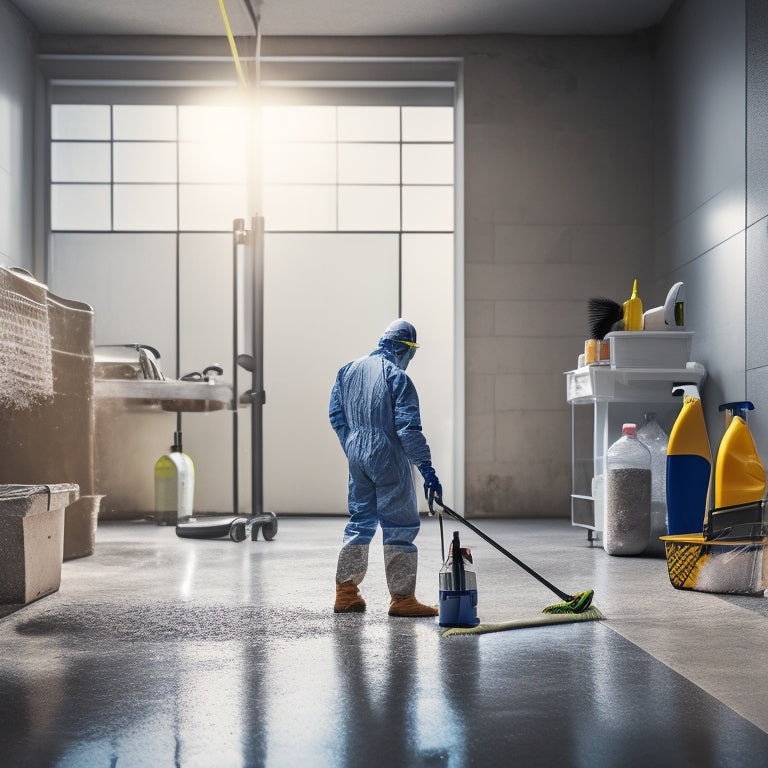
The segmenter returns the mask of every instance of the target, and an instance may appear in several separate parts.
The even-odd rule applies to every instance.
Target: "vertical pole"
[[[256,216],[252,218],[253,254],[253,319],[252,323],[253,339],[253,354],[254,362],[252,376],[251,398],[252,418],[252,515],[263,514],[263,409],[266,399],[264,390],[263,367],[264,354],[263,339],[263,324],[264,314],[263,310],[264,288],[264,216]]]
[[[239,442],[238,419],[239,397],[238,372],[239,322],[239,262],[238,257],[239,247],[243,242],[245,234],[244,230],[245,224],[243,219],[234,219],[233,226],[232,282],[233,290],[232,300],[233,304],[232,311],[233,324],[232,333],[233,345],[232,368],[232,408],[233,414],[232,437],[232,479],[233,485],[232,492],[233,514],[239,514]]]

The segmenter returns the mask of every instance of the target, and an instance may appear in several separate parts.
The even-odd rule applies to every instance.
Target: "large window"
[[[385,325],[400,314],[416,324],[422,346],[410,370],[418,384],[424,423],[444,488],[453,498],[455,383],[452,375],[455,359],[454,106],[414,102],[380,104],[334,103],[274,103],[262,107],[260,125],[241,107],[142,103],[143,93],[128,95],[138,103],[73,103],[79,97],[62,89],[63,102],[52,104],[49,279],[53,289],[94,306],[96,344],[143,341],[160,350],[165,375],[178,376],[218,361],[225,368],[224,381],[232,381],[232,330],[233,220],[264,215],[264,384],[268,394],[264,417],[264,502],[275,512],[343,512],[346,508],[345,460],[327,423],[328,393],[339,364],[372,349]],[[184,446],[196,462],[196,510],[225,512],[230,496],[230,455],[220,447],[231,444],[231,415],[223,412],[184,418]],[[152,508],[151,474],[139,469],[130,489],[132,509]],[[165,445],[170,430],[159,414],[151,422],[159,445]],[[241,347],[248,334],[245,301],[240,301]],[[297,486],[291,473],[297,462],[306,467],[306,482]],[[242,467],[247,466],[248,448],[242,449]],[[133,498],[142,482],[142,499]]]
[[[248,151],[248,115],[241,108],[176,105],[94,105],[60,104],[52,106],[51,179],[51,228],[55,231],[230,231],[233,218],[247,215]],[[264,108],[262,168],[264,215],[270,231],[326,231],[453,232],[454,199],[453,107],[377,106],[291,106]]]

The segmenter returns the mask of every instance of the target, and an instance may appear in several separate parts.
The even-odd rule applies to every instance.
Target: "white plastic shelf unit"
[[[603,493],[606,455],[610,446],[621,437],[622,425],[630,421],[642,427],[647,413],[655,413],[660,426],[669,434],[682,405],[682,397],[673,395],[674,387],[683,384],[694,384],[699,388],[705,376],[704,368],[696,365],[681,369],[634,368],[612,368],[609,363],[598,363],[567,372],[567,401],[572,407],[572,475],[571,516],[573,525],[587,528],[589,540],[603,531],[605,510]]]

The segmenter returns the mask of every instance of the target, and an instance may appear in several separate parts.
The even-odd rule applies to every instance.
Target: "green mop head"
[[[594,592],[592,589],[577,593],[570,601],[558,603],[547,607],[543,609],[543,613],[550,614],[579,614],[589,609],[592,603]]]
[[[460,635],[477,634],[510,630],[546,625],[587,621],[602,620],[606,617],[594,606],[579,613],[557,613],[553,614],[543,613],[529,619],[523,619],[500,623],[482,623],[473,628],[454,627],[443,632],[442,637]]]

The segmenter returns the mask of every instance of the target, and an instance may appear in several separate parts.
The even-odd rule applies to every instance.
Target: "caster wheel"
[[[230,540],[237,542],[241,542],[245,540],[246,536],[246,527],[244,522],[235,522],[230,526],[229,534]]]
[[[278,522],[277,517],[273,512],[269,512],[271,519],[269,523],[263,525],[262,530],[265,540],[270,541],[277,535],[278,527]]]

